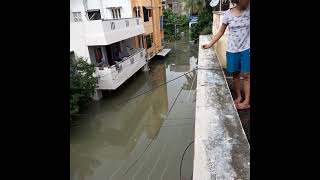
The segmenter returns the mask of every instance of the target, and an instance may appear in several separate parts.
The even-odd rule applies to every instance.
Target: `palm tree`
[[[196,14],[202,12],[206,8],[208,1],[209,1],[210,4],[210,0],[181,0],[184,2],[185,2],[185,6],[186,10],[190,10],[190,14],[193,15],[191,14]]]
[[[186,10],[189,10],[190,8],[191,13],[190,11],[191,16],[193,14],[197,14],[202,12],[207,9],[207,10],[211,9],[211,6],[209,5],[211,1],[212,0],[183,0],[181,1],[185,2],[185,6]],[[222,4],[222,9],[224,9],[224,10],[229,8],[229,4],[230,0],[221,0]],[[219,10],[219,6],[217,6],[212,9],[214,10]]]

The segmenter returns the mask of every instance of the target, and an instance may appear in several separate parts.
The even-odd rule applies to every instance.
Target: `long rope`
[[[195,81],[196,77],[194,77],[194,78],[191,85],[191,89],[192,89],[194,81]],[[187,97],[187,102],[189,99],[189,97],[191,93],[191,90],[190,90]]]
[[[159,127],[155,135],[150,141],[149,143],[144,150],[140,155],[134,162],[135,163],[132,163],[123,175],[126,175],[129,171],[138,161],[138,159],[139,161],[144,153],[145,153],[152,143],[157,135],[158,135],[159,131],[162,128],[160,127]],[[167,114],[167,118],[170,113],[177,100],[179,96],[182,91],[183,87],[182,89],[182,86],[174,101],[170,109]]]
[[[124,102],[120,102],[120,103],[113,106],[111,107],[115,108],[115,107],[128,102],[136,98],[141,96],[154,90],[155,89],[156,89],[171,82],[180,78],[187,74],[188,74],[194,71],[195,69],[196,71],[196,68],[192,70],[185,73],[181,75],[166,82],[159,85],[144,92],[133,97],[123,101]]]
[[[191,73],[192,72],[195,70],[221,70],[221,68],[209,68],[197,67],[193,69],[192,70],[185,73],[164,83],[161,84],[142,93],[137,95],[122,102],[120,102],[120,103],[113,106],[111,107],[115,108],[115,107],[128,102],[136,98],[141,96],[154,90],[155,89],[167,84],[182,77],[187,74]]]
[[[180,180],[183,180],[181,179],[182,177],[182,165],[184,157],[185,154],[188,149],[191,145],[192,143],[193,145],[194,141],[191,141],[187,147],[185,149],[182,156],[180,164]]]

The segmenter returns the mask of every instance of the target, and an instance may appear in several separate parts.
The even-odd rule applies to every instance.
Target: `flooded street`
[[[193,147],[195,108],[196,78],[196,71],[191,71],[196,67],[197,55],[197,44],[190,43],[186,40],[181,40],[174,43],[170,43],[165,47],[173,49],[166,57],[156,57],[151,60],[149,72],[139,71],[116,90],[111,92],[104,92],[104,98],[100,101],[91,103],[77,115],[73,117],[74,121],[70,133],[70,179],[75,180],[135,180],[161,180],[180,179],[180,172],[182,179],[191,179],[193,166]]]

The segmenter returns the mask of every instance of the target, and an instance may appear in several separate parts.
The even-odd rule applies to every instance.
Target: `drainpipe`
[[[139,11],[138,7],[139,9],[138,0],[135,1],[136,7],[136,18],[140,17],[140,15],[139,13],[138,15]]]
[[[102,0],[100,0],[100,6],[102,17],[102,19],[105,19],[105,9],[104,11]]]
[[[85,11],[85,16],[87,19],[88,21],[89,19],[87,15],[88,8],[87,5],[87,0],[83,0],[83,3]]]
[[[153,36],[156,37],[155,31],[155,27],[154,18],[155,20],[154,11],[153,4],[153,0],[151,0],[152,13],[152,17],[153,29]],[[155,49],[154,47],[154,53],[156,53],[156,45],[154,45]],[[156,44],[154,42],[156,38],[153,38],[153,44]]]

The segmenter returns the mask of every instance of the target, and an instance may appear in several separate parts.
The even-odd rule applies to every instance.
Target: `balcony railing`
[[[120,19],[100,20],[81,22],[84,23],[84,28],[86,44],[88,46],[103,45],[107,45],[120,41],[139,35],[144,33],[144,27],[142,22],[143,22],[142,18],[124,18]]]
[[[120,60],[122,61],[116,61],[116,64],[112,65],[111,68],[116,68],[119,72],[122,68],[122,64],[123,62],[128,60],[128,59],[130,60],[130,64],[133,64],[137,58],[143,58],[144,54],[143,52],[144,50],[143,48],[139,48],[137,49],[133,49],[131,53],[130,51],[129,54],[132,54],[126,57],[124,57]],[[140,56],[135,56],[138,54],[140,54]]]
[[[131,55],[123,58],[114,65],[108,67],[100,68],[96,67],[96,74],[99,78],[98,89],[115,89],[118,87],[128,79],[141,68],[146,64],[146,50],[141,48],[142,49],[134,49]]]
[[[136,27],[140,25],[140,21],[142,21],[142,19],[138,18],[123,18],[121,19],[110,19],[102,20],[103,25],[104,25],[107,30],[118,30],[128,28],[132,28]]]

